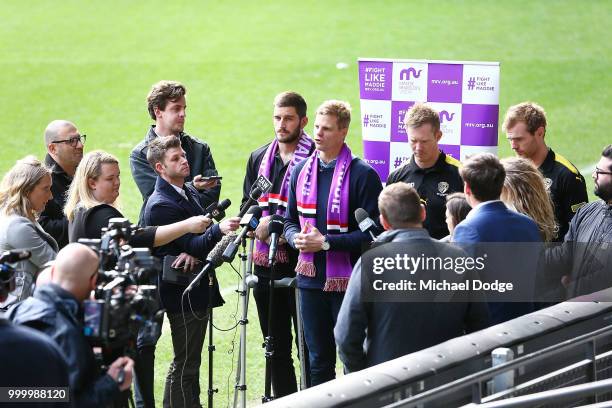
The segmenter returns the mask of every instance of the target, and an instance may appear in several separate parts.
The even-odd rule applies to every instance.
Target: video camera
[[[127,244],[138,229],[125,218],[111,218],[100,239],[79,239],[80,243],[91,246],[100,256],[97,284],[94,299],[84,301],[84,333],[93,347],[101,347],[107,350],[123,349],[127,352],[135,350],[136,340],[140,328],[144,327],[152,332],[157,330],[157,314],[161,313],[157,292],[157,286],[150,283],[155,282],[162,266],[158,259],[150,254],[148,248],[133,248]]]
[[[31,252],[26,250],[12,250],[8,251],[5,251],[0,254],[0,302],[3,302],[7,298],[9,293],[15,290],[16,284],[16,269],[10,265],[19,261],[28,259],[31,255]]]

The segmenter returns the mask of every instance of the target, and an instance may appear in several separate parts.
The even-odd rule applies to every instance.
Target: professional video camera
[[[136,347],[136,340],[140,328],[144,326],[146,330],[155,331],[158,325],[156,317],[160,310],[156,286],[151,284],[156,281],[161,266],[159,260],[151,255],[148,248],[133,248],[127,244],[137,229],[124,218],[111,218],[100,239],[80,239],[79,242],[88,245],[98,252],[100,257],[97,286],[95,290],[95,299],[84,301],[84,333],[92,346],[102,348],[105,354],[132,354]]]

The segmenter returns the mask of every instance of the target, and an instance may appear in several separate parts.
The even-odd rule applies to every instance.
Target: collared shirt
[[[585,180],[578,170],[569,160],[550,149],[544,161],[539,168],[545,179],[545,185],[551,197],[553,203],[556,221],[559,225],[559,231],[555,241],[562,242],[565,235],[569,228],[569,224],[578,209],[588,203],[588,197]]]
[[[463,182],[459,174],[460,162],[441,151],[435,164],[429,168],[423,169],[418,166],[413,155],[409,163],[392,172],[387,179],[387,185],[399,182],[404,182],[415,188],[420,196],[425,202],[427,214],[424,227],[434,239],[441,239],[449,234],[448,228],[445,221],[446,197],[450,193],[463,191]]]
[[[189,200],[186,194],[186,193],[182,187],[179,187],[171,183],[170,184],[181,196],[187,200]]]

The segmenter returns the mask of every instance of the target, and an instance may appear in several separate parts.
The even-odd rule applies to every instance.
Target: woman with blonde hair
[[[77,168],[72,182],[68,191],[68,195],[64,211],[69,221],[69,242],[76,242],[81,238],[100,238],[102,228],[107,227],[111,218],[124,217],[118,208],[118,200],[120,184],[120,173],[118,160],[112,155],[101,150],[97,150],[88,153],[84,156]],[[153,248],[170,242],[188,233],[201,234],[212,221],[204,216],[196,216],[173,224],[157,227],[146,227],[135,234],[129,242],[132,246]]]
[[[509,207],[520,213],[527,215],[535,221],[538,227],[543,240],[546,242],[551,242],[556,238],[558,227],[555,219],[553,205],[550,197],[546,189],[544,179],[541,173],[530,160],[516,157],[502,159],[501,161],[506,172],[506,176],[501,196],[501,200]]]
[[[44,209],[48,201],[52,199],[51,186],[52,182],[50,169],[33,156],[28,156],[20,160],[5,174],[0,185],[0,250],[25,249],[31,252],[31,258],[18,262],[15,282],[16,286],[14,291],[10,293],[4,304],[5,306],[28,297],[32,294],[36,277],[45,264],[55,258],[58,251],[58,246],[55,240],[43,230],[37,221],[37,217]]]

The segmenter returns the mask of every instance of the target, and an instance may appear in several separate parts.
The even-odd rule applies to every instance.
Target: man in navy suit
[[[472,208],[466,219],[459,224],[454,231],[453,240],[458,243],[463,244],[494,243],[517,243],[514,248],[518,251],[531,247],[535,252],[528,252],[536,258],[539,244],[531,246],[518,243],[541,243],[541,238],[536,224],[531,218],[508,209],[500,199],[505,177],[505,170],[497,157],[489,153],[482,153],[471,157],[465,162],[460,170],[460,174],[464,182],[464,191],[468,202]],[[489,302],[489,310],[492,324],[499,323],[533,311],[533,302],[511,303]],[[532,271],[520,270],[515,270],[516,275],[521,274],[522,282],[534,283],[535,275],[523,276]],[[502,265],[506,270],[513,260],[506,256],[508,264]],[[514,259],[521,258],[514,253]],[[538,259],[531,259],[535,264]],[[512,249],[509,245],[506,249]]]
[[[183,286],[160,281],[160,295],[170,323],[174,355],[166,380],[163,402],[164,407],[200,406],[199,371],[207,321],[206,311],[209,302],[208,285],[198,285],[182,300]],[[154,192],[150,197],[145,208],[144,219],[146,225],[165,225],[177,222],[196,215],[203,215],[205,211],[200,204],[197,191],[185,182],[190,170],[186,156],[179,139],[175,135],[155,138],[148,146],[147,159],[158,175]],[[179,256],[173,266],[178,267],[183,266],[187,272],[204,259],[223,235],[238,228],[240,218],[234,217],[212,226],[203,234],[187,234],[170,243],[156,249],[155,254],[162,258],[167,255]],[[210,300],[214,306],[220,306],[223,302],[218,291],[218,285],[215,281],[215,298]]]

